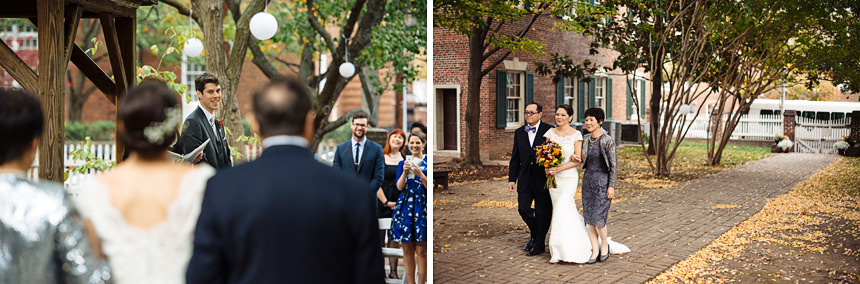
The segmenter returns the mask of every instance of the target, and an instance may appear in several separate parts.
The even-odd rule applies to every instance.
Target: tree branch
[[[180,14],[187,16],[189,16],[190,12],[190,8],[186,7],[183,3],[181,3],[177,0],[161,0],[159,1],[175,8]],[[199,19],[197,14],[196,14],[194,15],[193,16],[194,20],[198,22],[199,24]]]
[[[308,20],[313,29],[321,36],[322,36],[331,53],[334,55],[337,51],[331,35],[321,24],[314,14],[314,9],[313,0],[307,0],[306,6],[308,10],[307,15]]]

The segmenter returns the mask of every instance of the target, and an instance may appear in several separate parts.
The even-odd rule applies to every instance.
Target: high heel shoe
[[[590,259],[585,263],[588,264],[593,264],[597,262],[598,258],[592,258],[594,259]]]
[[[605,255],[600,255],[599,257],[599,261],[601,262],[605,262],[608,258],[611,253],[609,251],[609,247],[607,244],[607,254]]]

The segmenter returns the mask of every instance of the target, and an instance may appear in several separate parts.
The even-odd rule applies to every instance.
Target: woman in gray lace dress
[[[584,139],[582,153],[583,153],[582,162],[585,171],[582,181],[582,192],[583,214],[592,245],[593,257],[599,252],[599,261],[605,261],[609,256],[609,250],[606,226],[611,200],[614,196],[614,189],[617,173],[617,166],[616,147],[612,138],[600,127],[605,118],[604,110],[597,108],[589,108],[584,113],[585,119],[584,126],[590,134]],[[596,242],[599,236],[600,242]]]

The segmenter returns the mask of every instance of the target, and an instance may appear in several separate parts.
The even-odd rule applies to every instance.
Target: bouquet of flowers
[[[546,168],[555,167],[559,165],[564,162],[564,158],[562,155],[562,150],[560,145],[548,139],[542,145],[535,147],[536,153],[537,164]],[[557,187],[556,180],[554,175],[549,175],[547,179],[546,186],[547,189]]]

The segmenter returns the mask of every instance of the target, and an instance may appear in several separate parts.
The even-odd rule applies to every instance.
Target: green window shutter
[[[577,113],[578,121],[583,122],[585,118],[584,116],[585,108],[585,94],[586,84],[580,79],[583,79],[579,77],[577,91],[578,89],[578,97],[577,102],[578,108]]]
[[[645,118],[646,114],[646,109],[648,105],[646,102],[646,84],[645,80],[641,80],[640,83],[641,87],[640,88],[640,116],[641,118]]]
[[[564,98],[565,94],[564,93],[565,89],[564,87],[566,78],[562,78],[557,84],[556,89],[556,107],[560,105],[564,104]]]
[[[497,82],[497,99],[496,122],[496,128],[505,128],[507,125],[506,113],[507,107],[507,97],[506,93],[507,89],[507,70],[497,70]]]
[[[605,95],[606,105],[606,119],[610,121],[613,117],[613,113],[612,92],[612,78],[608,77],[606,79]]]
[[[588,83],[588,108],[596,107],[595,96],[595,89],[596,79],[594,76],[590,76],[592,77],[588,77],[592,80]]]
[[[627,82],[626,92],[627,98],[627,110],[626,115],[628,119],[630,117],[635,113],[634,110],[633,92],[632,88],[633,80],[628,79]]]
[[[532,72],[526,72],[525,77],[526,82],[525,83],[525,101],[523,105],[525,105],[532,101],[534,101],[534,73]]]
[[[523,6],[526,11],[531,11],[532,9],[532,1],[527,0],[525,1]]]

